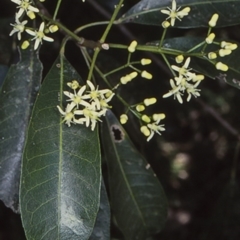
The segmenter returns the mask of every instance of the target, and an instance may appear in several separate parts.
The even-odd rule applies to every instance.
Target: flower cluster
[[[181,21],[181,19],[185,16],[187,16],[190,11],[190,8],[188,7],[186,7],[180,11],[179,11],[181,7],[179,7],[177,8],[176,0],[172,0],[172,8],[167,7],[168,10],[162,10],[160,11],[164,14],[167,14],[168,16],[164,22],[162,24],[163,27],[166,28],[170,26],[170,25],[173,26],[175,25],[175,20],[177,19]],[[166,20],[170,19],[170,23]]]
[[[218,58],[219,57],[223,57],[231,54],[233,50],[234,50],[237,48],[237,44],[224,41],[220,42],[220,48],[219,50],[210,52],[207,55],[208,59],[213,60]],[[215,14],[213,14],[208,24],[210,28],[210,32],[212,28],[216,26],[219,16],[216,12]],[[216,61],[215,64],[216,69],[223,71],[228,71],[228,66],[220,61]],[[215,34],[213,33],[208,33],[208,35],[205,40],[206,44],[211,44],[213,43],[215,38]]]
[[[147,141],[149,141],[154,135],[156,133],[160,135],[162,134],[160,132],[165,130],[164,125],[160,125],[160,120],[164,119],[165,118],[165,114],[161,113],[160,114],[156,114],[156,113],[151,116],[146,115],[141,113],[145,110],[145,108],[156,103],[157,101],[157,99],[153,97],[151,98],[147,98],[143,100],[143,102],[136,105],[133,106],[135,106],[135,110],[133,109],[131,109],[135,116],[137,116],[141,122],[140,132],[141,131],[147,138],[148,136]],[[128,118],[127,114],[123,114],[120,116],[120,120],[121,124],[125,124],[128,120]]]
[[[177,72],[178,72],[178,76],[174,77],[174,80],[170,78],[170,84],[172,88],[169,92],[163,95],[163,99],[164,98],[174,95],[174,99],[176,97],[179,102],[179,103],[183,103],[182,96],[186,91],[188,94],[187,101],[191,101],[190,100],[192,96],[196,97],[200,96],[199,89],[197,89],[197,87],[204,78],[204,75],[198,75],[190,71],[192,70],[188,68],[190,61],[190,57],[188,57],[182,67],[177,67],[179,66],[172,65],[171,68]],[[179,56],[175,59],[181,59],[182,57],[183,56]]]
[[[47,27],[46,27],[44,22],[41,23],[39,28],[38,30],[27,28],[26,25],[29,22],[26,20],[22,21],[20,20],[23,16],[25,14],[31,19],[35,19],[36,17],[35,13],[39,13],[39,9],[33,6],[32,7],[32,2],[29,0],[10,0],[19,6],[17,6],[17,9],[19,9],[15,15],[15,23],[10,25],[14,27],[13,28],[9,35],[11,36],[17,32],[17,36],[18,40],[21,40],[21,35],[23,32],[27,32],[29,34],[34,37],[30,40],[35,40],[34,49],[34,50],[38,49],[39,45],[43,43],[41,42],[44,40],[50,42],[54,42],[53,38],[47,37],[45,34],[46,31],[54,32],[58,30],[58,27],[55,25],[51,25]],[[26,41],[24,41],[22,45],[22,49],[26,49],[29,45],[29,43],[26,39]],[[41,0],[39,1],[43,2],[46,0]]]
[[[112,91],[108,89],[98,90],[98,85],[96,88],[91,81],[87,80],[87,84],[83,86],[79,85],[78,81],[74,80],[66,84],[73,90],[72,92],[66,91],[63,92],[66,97],[67,95],[69,103],[67,105],[64,112],[61,107],[57,106],[58,110],[64,117],[63,121],[70,127],[71,123],[78,124],[85,124],[87,128],[91,125],[91,130],[94,131],[97,121],[101,121],[100,117],[105,115],[108,108],[112,108],[108,104],[111,100],[114,95]]]
[[[147,141],[148,141],[153,137],[155,133],[161,135],[161,131],[165,131],[164,125],[161,125],[159,124],[161,120],[165,118],[165,114],[161,113],[159,114],[153,114],[151,118],[145,115],[143,115],[143,121],[147,122],[146,123],[146,125],[141,126],[140,130],[147,138],[148,136]]]

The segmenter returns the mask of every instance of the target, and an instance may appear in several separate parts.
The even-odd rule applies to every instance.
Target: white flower
[[[42,40],[49,41],[47,42],[52,42],[55,40],[49,37],[45,36],[44,32],[45,24],[43,21],[40,26],[38,31],[34,30],[36,31],[29,30],[31,29],[26,29],[26,32],[31,35],[35,37],[31,40],[35,40],[34,49],[35,50],[36,50],[41,42],[42,45]]]
[[[32,2],[28,0],[10,0],[13,2],[17,4],[18,5],[20,5],[16,8],[19,8],[19,12],[18,10],[17,15],[18,18],[21,17],[25,10],[26,13],[31,12],[39,12],[39,9],[35,7],[31,6],[31,4]]]
[[[153,137],[156,132],[157,134],[161,135],[161,131],[165,131],[164,125],[159,125],[160,121],[165,118],[165,114],[155,114],[152,116],[154,121],[155,122],[149,123],[145,126],[143,126],[141,127],[141,131],[147,138],[148,136],[147,141],[148,141]]]
[[[91,121],[91,130],[93,131],[95,128],[97,121],[101,121],[100,118],[101,116],[105,115],[106,111],[107,111],[106,109],[102,110],[99,112],[96,111],[96,107],[95,103],[93,103],[89,106],[91,107],[86,107],[82,110],[76,110],[75,109],[74,114],[78,115],[82,115],[85,117],[75,120],[76,123],[80,122],[81,123],[85,122],[87,128],[90,124]]]
[[[95,102],[97,110],[100,110],[101,109],[101,105],[100,101],[101,99],[105,99],[105,96],[104,95],[108,93],[110,91],[109,89],[99,90],[98,89],[98,85],[96,89],[95,87],[91,81],[87,80],[87,85],[88,85],[90,89],[91,90],[87,92],[90,93],[85,96],[89,96],[90,99]],[[110,97],[110,99],[109,102],[111,99]]]
[[[81,87],[78,92],[74,91],[74,94],[67,91],[62,92],[68,97],[70,98],[66,101],[72,101],[75,105],[75,106],[79,107],[79,104],[84,106],[87,107],[85,106],[89,106],[91,105],[87,102],[82,99],[84,99],[89,98],[83,95],[83,94],[86,88],[86,85],[85,85]]]
[[[189,71],[192,69],[188,69],[188,68],[190,61],[190,57],[188,57],[185,62],[183,66],[181,67],[177,67],[179,66],[172,65],[171,68],[179,73],[180,76],[183,76],[187,78],[188,80],[190,77]]]
[[[57,106],[58,109],[60,113],[64,116],[64,120],[62,121],[65,121],[69,128],[71,125],[71,123],[76,123],[76,118],[75,120],[74,113],[72,111],[75,106],[76,105],[72,102],[73,103],[68,104],[65,110],[65,112],[59,107],[61,106]]]
[[[196,89],[196,88],[198,84],[198,83],[194,85],[190,84],[189,83],[186,89],[187,94],[188,92],[188,96],[187,101],[191,101],[190,100],[193,95],[195,98],[199,96],[200,96],[200,92],[199,94],[200,89]]]
[[[17,23],[13,24],[9,24],[12,26],[13,26],[13,30],[11,31],[9,35],[11,36],[15,33],[17,33],[18,40],[21,40],[21,33],[24,32],[25,28],[25,24],[26,25],[28,21],[27,20],[20,22],[16,14],[15,22]]]
[[[186,7],[180,11],[178,10],[182,7],[177,8],[176,1],[174,0],[172,0],[172,8],[167,7],[168,10],[162,10],[160,11],[164,14],[170,15],[166,18],[166,20],[170,18],[171,26],[174,26],[176,18],[177,19],[181,21],[181,18],[184,18],[182,17],[187,16],[190,11],[190,8],[188,7]]]
[[[182,104],[183,102],[181,95],[182,95],[180,91],[181,89],[181,85],[176,86],[173,80],[171,78],[170,80],[170,84],[172,88],[172,90],[171,90],[167,93],[163,95],[163,98],[166,98],[170,96],[174,95],[174,100],[176,97],[179,102],[180,103]]]

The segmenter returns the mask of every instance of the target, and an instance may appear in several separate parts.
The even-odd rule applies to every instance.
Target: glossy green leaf
[[[110,210],[108,198],[104,182],[102,179],[101,190],[100,205],[97,217],[95,224],[94,229],[90,238],[88,239],[91,240],[110,240]]]
[[[101,173],[99,139],[97,127],[94,131],[82,125],[73,125],[69,127],[62,122],[62,118],[56,106],[61,105],[66,106],[66,100],[63,96],[63,91],[69,89],[66,83],[76,79],[80,79],[79,75],[66,59],[63,55],[57,59],[44,81],[33,109],[33,114],[31,119],[23,158],[20,194],[20,204],[23,224],[27,238],[37,240],[83,240],[88,239],[92,232],[99,207],[100,197]]]
[[[21,59],[18,64],[11,66],[8,72],[0,92],[0,199],[4,202],[6,206],[17,212],[19,211],[19,193],[20,171],[21,161],[24,145],[25,138],[32,108],[34,102],[40,85],[41,79],[42,66],[38,57],[38,53],[31,48],[20,52]]]
[[[194,0],[176,0],[177,6],[181,6],[181,9],[188,6],[192,9],[189,14],[181,19],[181,21],[177,20],[176,19],[174,27],[184,28],[208,27],[208,22],[214,13],[219,13],[219,19],[217,23],[217,27],[229,26],[239,24],[240,22],[240,0],[200,0],[202,1]],[[168,15],[161,13],[160,10],[167,9],[167,7],[171,7],[171,1],[167,0],[142,0],[135,5],[120,18],[117,22],[120,23],[125,23],[129,22],[133,23],[162,26],[161,24],[168,16]]]
[[[101,131],[105,156],[107,160],[109,176],[110,200],[112,209],[118,225],[126,239],[132,240],[136,239],[141,240],[146,240],[147,236],[160,231],[163,227],[166,219],[167,211],[167,204],[164,192],[157,178],[147,162],[144,158],[135,148],[124,130],[112,112],[108,111]]]
[[[218,58],[210,61],[207,57],[203,58],[191,57],[190,67],[195,70],[211,78],[215,79],[219,79],[220,81],[224,81],[233,86],[240,89],[240,70],[239,66],[240,58],[240,49],[239,47],[235,50],[233,50],[231,54],[223,57],[218,56]],[[180,38],[166,39],[164,43],[163,47],[169,49],[173,49],[187,52],[189,50],[200,43],[204,41],[204,38],[182,37],[178,37]],[[223,63],[228,65],[229,70],[225,72],[216,69],[215,64],[219,61]],[[205,48],[204,52],[206,53],[214,51],[216,52],[220,49],[219,45],[210,44]],[[202,46],[196,49],[191,53],[197,52],[201,52]],[[153,42],[148,45],[157,45]],[[240,46],[238,42],[238,46]]]

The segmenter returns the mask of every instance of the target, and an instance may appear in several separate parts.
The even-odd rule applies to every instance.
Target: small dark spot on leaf
[[[56,63],[56,67],[59,68],[61,68],[59,67],[61,66],[59,62],[57,65]]]
[[[112,125],[111,128],[112,135],[114,139],[115,142],[122,142],[122,141],[124,138],[124,134],[120,128],[120,127],[116,125]]]

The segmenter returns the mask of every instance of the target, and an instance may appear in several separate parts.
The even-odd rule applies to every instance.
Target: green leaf
[[[202,1],[194,0],[177,0],[177,7],[182,6],[180,10],[186,7],[192,8],[188,15],[182,18],[181,21],[177,20],[176,19],[174,27],[181,28],[187,28],[208,27],[208,22],[211,18],[214,13],[219,13],[219,19],[217,23],[217,27],[221,27],[235,25],[240,23],[240,0],[200,0]],[[142,0],[135,5],[120,18],[117,22],[120,23],[125,23],[129,22],[133,23],[162,26],[161,24],[168,16],[168,15],[161,13],[160,10],[167,9],[167,7],[171,7],[171,1],[167,0]]]
[[[167,211],[167,204],[164,192],[158,180],[147,162],[144,158],[135,148],[124,130],[112,112],[108,111],[101,131],[105,156],[107,160],[109,176],[110,200],[114,215],[118,224],[126,239],[132,240],[136,239],[141,240],[146,240],[147,236],[160,231],[163,227],[166,219]]]
[[[33,109],[33,113],[30,124],[23,158],[20,193],[20,204],[23,224],[27,238],[30,240],[70,240],[88,239],[92,232],[99,207],[101,178],[100,152],[98,132],[97,128],[93,131],[83,125],[73,125],[69,127],[62,122],[62,118],[56,106],[61,104],[63,97],[63,90],[70,90],[66,83],[76,79],[80,79],[79,75],[66,59],[61,55],[56,61],[44,81]],[[65,100],[63,106],[67,105]]]
[[[21,161],[24,145],[25,138],[33,104],[35,100],[37,92],[39,88],[41,80],[42,66],[38,57],[38,53],[31,48],[20,52],[21,59],[17,65],[12,65],[9,70],[0,92],[0,199],[4,202],[6,206],[11,208],[15,212],[19,212],[19,193],[20,171]]]
[[[213,79],[218,79],[226,82],[230,85],[239,89],[240,89],[240,70],[239,66],[240,58],[240,48],[238,47],[237,49],[233,50],[231,54],[224,57],[218,56],[218,58],[210,61],[207,57],[201,58],[196,57],[192,56],[191,58],[190,67],[196,71],[201,73]],[[169,49],[173,50],[173,49],[182,51],[186,52],[192,48],[206,40],[204,38],[184,37],[179,37],[177,38],[167,39],[164,41],[163,48]],[[208,44],[204,51],[205,53],[212,52],[216,52],[220,49],[219,45],[212,44]],[[228,65],[229,68],[228,71],[224,72],[216,69],[215,65],[218,61]],[[201,52],[202,47],[198,47],[193,51],[191,53],[197,52]],[[152,42],[148,45],[154,45],[158,44],[158,42]],[[234,41],[239,47],[240,44]]]
[[[102,179],[101,190],[101,194],[100,205],[97,217],[94,228],[93,232],[89,240],[110,240],[110,209],[107,194],[104,182]]]

